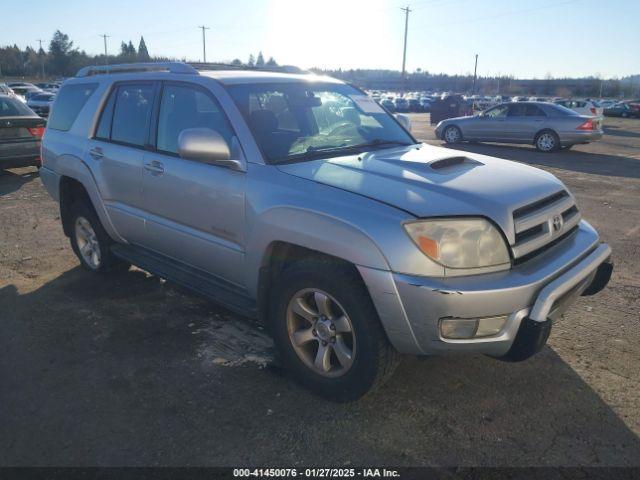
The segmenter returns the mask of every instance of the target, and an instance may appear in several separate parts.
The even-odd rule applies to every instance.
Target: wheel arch
[[[96,213],[106,231],[112,239],[119,241],[124,241],[118,234],[111,221],[103,203],[95,180],[88,166],[80,159],[72,155],[62,155],[56,158],[55,170],[59,177],[59,201],[61,220],[63,224],[64,233],[69,236],[67,222],[69,203],[75,200],[84,199],[88,201]]]
[[[544,133],[547,132],[553,133],[558,139],[561,144],[561,141],[560,136],[558,132],[552,128],[548,127],[543,127],[536,132],[533,138],[533,145],[536,145],[539,136]]]

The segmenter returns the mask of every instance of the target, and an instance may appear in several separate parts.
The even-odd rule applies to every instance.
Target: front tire
[[[70,238],[71,245],[83,268],[93,272],[103,272],[116,265],[122,263],[111,252],[110,247],[114,243],[107,233],[104,229],[99,219],[92,206],[84,202],[79,202],[72,205],[69,212]]]
[[[535,145],[537,150],[545,153],[549,153],[558,150],[560,147],[560,140],[557,134],[550,130],[544,130],[537,135],[535,141]]]
[[[443,132],[443,138],[447,144],[454,144],[459,143],[462,139],[462,133],[458,126],[447,126]]]
[[[305,260],[292,265],[279,276],[273,291],[269,318],[270,328],[279,356],[297,381],[313,392],[332,401],[343,402],[354,401],[383,384],[395,370],[399,360],[399,355],[388,341],[368,293],[360,278],[352,268],[339,263],[321,260]]]

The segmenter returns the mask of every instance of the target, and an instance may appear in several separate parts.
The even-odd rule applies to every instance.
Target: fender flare
[[[118,233],[113,224],[104,205],[95,179],[90,169],[83,160],[73,155],[68,154],[64,154],[57,157],[56,162],[55,171],[59,176],[60,188],[64,177],[68,177],[77,181],[83,186],[88,195],[93,207],[97,214],[103,226],[112,239],[119,242],[128,243]],[[63,199],[62,194],[59,201],[61,210]]]
[[[246,279],[247,290],[252,295],[257,295],[260,268],[268,263],[271,246],[277,242],[289,243],[341,259],[356,265],[388,271],[391,267],[380,249],[370,236],[359,227],[324,213],[297,207],[274,207],[264,212],[257,218],[252,232],[248,232],[246,248],[246,272],[252,272],[250,277]]]

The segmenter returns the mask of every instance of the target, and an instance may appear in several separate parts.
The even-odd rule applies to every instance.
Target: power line
[[[409,14],[412,10],[407,6],[400,9],[405,12],[405,20],[404,43],[403,53],[402,70],[402,87],[403,91],[405,90],[406,72],[406,52],[407,48],[408,26]]]
[[[206,63],[206,49],[205,30],[211,29],[210,28],[205,26],[199,26],[198,28],[202,29],[203,52],[203,63]]]

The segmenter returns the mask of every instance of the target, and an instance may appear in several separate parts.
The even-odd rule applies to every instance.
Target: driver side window
[[[487,111],[486,111],[485,115],[492,118],[499,118],[506,117],[509,109],[509,105],[501,105]]]

